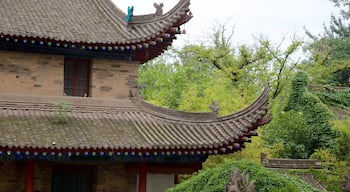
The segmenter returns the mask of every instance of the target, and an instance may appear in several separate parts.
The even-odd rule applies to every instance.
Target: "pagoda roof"
[[[253,103],[241,111],[225,116],[217,116],[215,112],[201,113],[196,113],[173,110],[153,105],[142,100],[139,95],[134,93],[129,99],[110,99],[82,98],[66,96],[59,97],[47,96],[0,94],[0,149],[42,151],[79,151],[84,150],[97,151],[142,152],[161,152],[174,151],[179,153],[196,152],[209,154],[214,153],[230,153],[240,149],[249,138],[256,135],[255,129],[260,125],[266,123],[265,118],[268,108],[268,90],[266,87],[260,97]],[[66,121],[56,122],[60,108],[53,102],[64,102],[69,104],[71,110],[62,113]]]
[[[125,21],[126,14],[109,0],[46,0],[42,1],[32,0],[0,0],[0,34],[2,38],[13,38],[17,43],[20,39],[29,42],[34,40],[39,41],[43,41],[42,44],[57,45],[66,43],[76,48],[88,46],[100,48],[109,47],[116,49],[132,48],[135,49],[147,49],[151,46],[156,46],[159,50],[154,50],[149,57],[151,58],[155,57],[167,48],[172,42],[176,38],[175,35],[180,33],[180,26],[188,21],[192,16],[189,10],[190,0],[180,0],[171,10],[164,14],[135,15],[130,22]]]

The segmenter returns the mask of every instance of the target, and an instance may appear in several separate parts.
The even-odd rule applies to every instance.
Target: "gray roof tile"
[[[58,97],[23,95],[12,95],[0,94],[0,147],[19,148],[78,150],[82,149],[101,150],[105,149],[122,150],[144,150],[149,151],[170,149],[183,150],[208,150],[224,148],[240,142],[238,138],[249,135],[249,131],[254,130],[266,114],[268,109],[268,92],[266,88],[262,94],[253,104],[238,112],[227,116],[217,117],[212,113],[192,113],[161,108],[140,100],[137,96],[127,99],[120,100],[116,99],[111,100],[105,99],[69,97]],[[54,122],[54,114],[57,109],[52,103],[56,101],[63,101],[70,104],[72,108],[70,112],[66,112],[66,123],[60,123]]]
[[[188,15],[190,0],[180,0],[178,4],[170,11],[160,16],[155,16],[155,14],[134,16],[132,22],[128,23],[124,21],[125,13],[118,8],[109,0],[44,0],[40,1],[34,0],[0,0],[0,34],[5,35],[32,38],[46,39],[58,41],[64,41],[76,43],[118,44],[130,44],[146,42],[154,38],[167,31],[172,27],[177,27],[187,21],[192,16]]]

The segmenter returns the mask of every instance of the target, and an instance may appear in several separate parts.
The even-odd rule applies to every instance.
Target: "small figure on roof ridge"
[[[164,7],[163,3],[158,3],[160,4],[154,3],[153,5],[156,9],[156,13],[155,14],[156,16],[160,16],[163,15],[163,5]]]
[[[128,9],[128,13],[125,17],[125,21],[127,22],[131,22],[132,20],[133,14],[134,6],[132,6],[130,7],[129,5]]]
[[[211,105],[209,107],[212,111],[214,113],[217,115],[218,115],[220,109],[219,102],[217,101],[213,101]]]

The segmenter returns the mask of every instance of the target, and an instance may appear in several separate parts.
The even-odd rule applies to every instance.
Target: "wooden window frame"
[[[72,80],[72,87],[69,87],[69,89],[72,89],[72,95],[68,95],[71,96],[76,96],[85,97],[83,96],[89,97],[90,95],[91,74],[91,60],[89,59],[68,58],[65,58],[64,61],[64,82],[68,79],[71,80]],[[82,79],[77,77],[78,76],[78,72],[77,67],[78,69],[78,63],[86,63],[87,67],[86,75],[86,79]],[[77,83],[80,79],[81,80],[87,81],[85,89],[86,91],[86,95],[78,95],[78,90],[83,90],[80,88],[78,88]],[[66,69],[65,70],[67,62],[72,62],[74,66],[73,67],[73,77],[71,77],[67,78],[65,73]],[[65,83],[64,84],[64,93],[67,94],[66,91],[68,88]]]

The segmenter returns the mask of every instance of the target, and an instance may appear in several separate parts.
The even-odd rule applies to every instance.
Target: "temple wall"
[[[95,184],[96,192],[135,192],[136,186],[136,174],[130,174],[125,172],[124,167],[122,163],[101,163],[97,165],[96,182]],[[25,185],[25,174],[26,166],[25,162],[0,161],[0,192],[23,192]],[[55,163],[45,162],[41,162],[39,163],[35,163],[34,182],[34,192],[51,192],[51,183],[52,167]]]
[[[62,96],[64,91],[64,56],[60,55],[38,54],[17,52],[5,51],[0,51],[0,93],[19,94],[44,95],[53,96]],[[124,98],[128,97],[131,89],[137,85],[137,76],[138,64],[130,61],[122,61],[103,59],[92,59],[91,75],[90,80],[90,96],[97,98]]]
[[[136,174],[131,174],[125,173],[124,169],[123,164],[119,163],[120,164],[110,164],[112,163],[105,164],[101,163],[103,164],[99,164],[98,168],[97,179],[97,192],[135,192],[136,186],[136,180],[137,178]]]
[[[174,179],[175,175],[173,174],[147,174],[147,192],[163,192],[167,191],[167,189],[174,186]]]
[[[26,94],[43,95],[61,96],[63,93],[63,66],[64,57],[57,55],[46,55],[16,52],[4,51],[0,51],[0,93]]]
[[[174,174],[152,174],[148,173],[147,176],[146,192],[164,192],[168,189],[174,186],[174,182],[175,176]],[[138,183],[137,181],[137,186],[136,191],[138,191]],[[138,179],[136,180],[138,181]]]
[[[138,64],[126,61],[120,61],[101,59],[93,59],[92,64],[92,74],[91,78],[92,82],[91,88],[92,87],[91,91],[92,97],[101,98],[117,98],[122,99],[128,97],[130,93],[131,88],[136,87],[137,83]]]
[[[23,191],[24,187],[25,163],[21,162],[4,162],[0,161],[0,192],[19,192]]]

